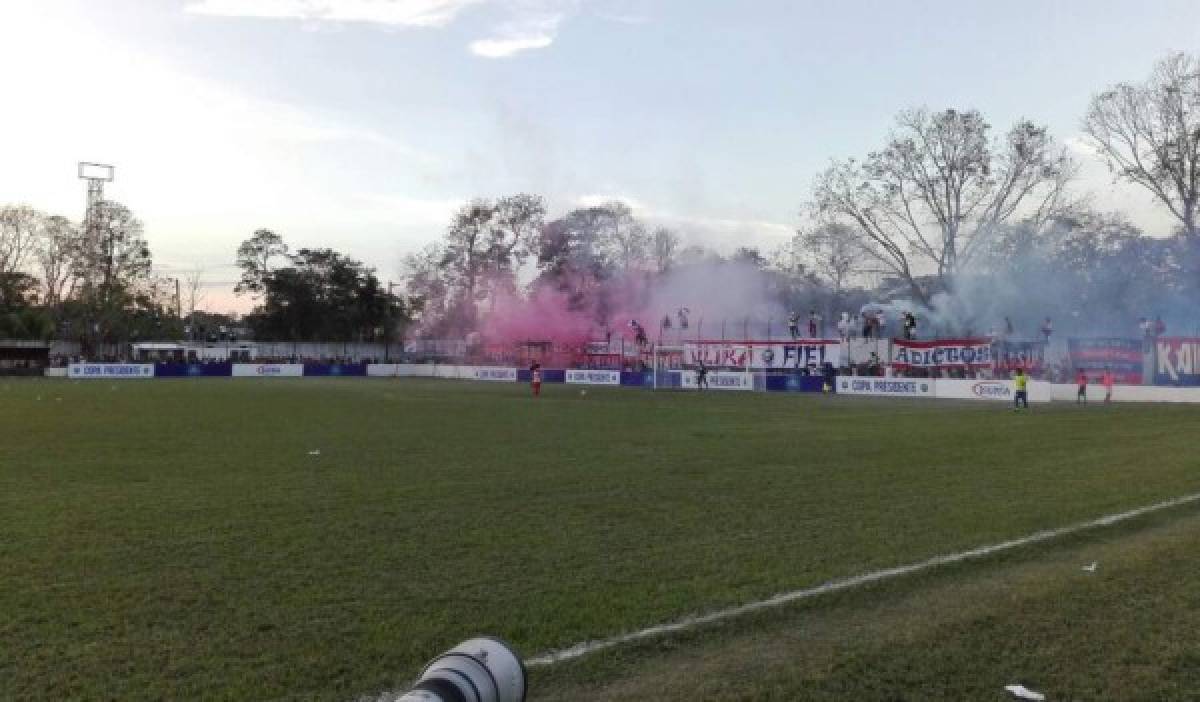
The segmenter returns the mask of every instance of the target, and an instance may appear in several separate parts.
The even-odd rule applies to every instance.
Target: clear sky
[[[329,246],[373,264],[385,279],[399,276],[401,256],[439,237],[453,209],[470,197],[529,191],[546,195],[553,215],[594,199],[625,198],[647,220],[677,227],[686,240],[728,251],[742,244],[772,249],[797,227],[813,176],[833,158],[862,155],[881,144],[896,111],[912,106],[979,108],[999,132],[1021,116],[1045,124],[1085,162],[1080,185],[1102,209],[1121,207],[1154,234],[1170,226],[1142,192],[1116,187],[1080,139],[1079,124],[1090,96],[1115,81],[1142,79],[1168,50],[1200,51],[1200,1],[939,1],[480,0],[0,0],[0,203],[22,202],[78,219],[85,201],[74,163],[89,159],[117,165],[109,193],[142,216],[156,261],[166,275],[200,266],[212,285],[209,306],[228,310],[236,304],[219,287],[235,278],[231,265],[237,244],[257,227],[274,228],[294,246]]]

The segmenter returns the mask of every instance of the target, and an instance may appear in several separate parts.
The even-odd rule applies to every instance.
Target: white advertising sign
[[[707,389],[718,390],[750,391],[754,389],[754,374],[745,372],[714,372],[710,371],[707,375]],[[681,375],[682,387],[686,389],[698,389],[698,375],[697,371],[683,371]]]
[[[1013,380],[973,380],[939,379],[934,382],[936,396],[941,399],[971,399],[1013,402],[1015,390]],[[1030,402],[1045,402],[1051,400],[1051,388],[1047,382],[1030,380],[1028,384],[1028,398]]]
[[[620,385],[621,376],[619,371],[601,370],[572,370],[568,369],[566,372],[566,383],[571,384],[606,385],[616,386]]]
[[[122,379],[141,379],[154,377],[154,364],[87,363],[73,363],[68,365],[68,377],[78,379],[105,379],[109,380]]]
[[[477,380],[507,382],[517,382],[517,369],[513,368],[476,367],[474,370],[474,378]]]
[[[934,397],[934,381],[930,379],[920,379],[842,376],[837,379],[837,394],[903,397]]]
[[[232,364],[232,377],[302,377],[304,368],[303,364]]]

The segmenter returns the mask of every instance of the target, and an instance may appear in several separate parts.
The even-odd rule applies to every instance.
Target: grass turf
[[[1200,410],[1177,406],[1041,406],[1026,415],[992,403],[952,403],[788,395],[688,394],[548,386],[538,402],[522,386],[362,379],[125,381],[11,381],[0,385],[0,574],[0,698],[243,699],[342,699],[402,685],[434,652],[481,631],[504,636],[530,654],[850,575],[986,544],[1200,490],[1192,433]],[[556,673],[543,676],[547,692],[572,688]]]

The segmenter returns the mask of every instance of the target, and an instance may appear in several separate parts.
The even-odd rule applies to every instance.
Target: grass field
[[[1024,535],[1200,491],[1199,407],[1043,405],[1020,415],[999,404],[727,393],[703,395],[550,386],[538,402],[522,386],[364,379],[207,380],[131,382],[7,381],[0,391],[0,699],[349,699],[403,686],[435,652],[477,633],[499,634],[530,655],[849,576]],[[1001,686],[1020,678],[1054,693],[1051,699],[1196,699],[1200,694],[1200,567],[1200,508],[1192,506],[987,559],[926,572],[533,671],[531,699],[1004,699]],[[1095,574],[1078,570],[1093,559],[1102,564]]]

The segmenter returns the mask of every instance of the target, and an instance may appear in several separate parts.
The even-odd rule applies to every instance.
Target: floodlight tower
[[[78,178],[87,182],[87,202],[83,224],[84,240],[92,244],[101,239],[101,232],[97,231],[102,225],[101,209],[104,201],[104,184],[113,181],[115,168],[110,165],[85,162],[78,162]],[[111,232],[104,240],[104,250],[106,259],[104,288],[106,296],[111,282],[109,278],[112,268],[114,252]],[[99,337],[99,322],[93,319],[90,331]]]
[[[78,167],[78,178],[87,181],[88,188],[87,199],[87,205],[84,222],[86,232],[94,220],[93,215],[104,199],[104,184],[114,180],[114,166],[85,162],[79,162]]]

